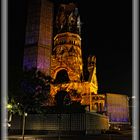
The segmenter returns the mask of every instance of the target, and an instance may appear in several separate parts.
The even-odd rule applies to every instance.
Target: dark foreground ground
[[[132,137],[132,133],[129,131],[124,131],[126,132],[122,132],[121,134],[106,134],[92,135],[88,136],[90,135],[86,136],[88,135],[84,136],[58,136],[52,137],[54,136],[40,135],[25,135],[24,140],[130,140],[134,139]],[[8,140],[22,140],[22,136],[20,135],[10,135],[12,136],[8,136]]]
[[[27,136],[23,139],[26,140],[132,140],[132,137],[130,136],[107,136],[104,135],[100,136],[85,136],[79,137],[81,136],[77,136],[71,137],[73,136],[69,137],[59,137],[61,138],[55,137],[51,137],[37,136]],[[12,140],[22,140],[22,137],[13,137],[13,138],[11,137],[7,139]]]

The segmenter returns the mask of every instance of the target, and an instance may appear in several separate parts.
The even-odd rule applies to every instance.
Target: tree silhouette
[[[71,99],[70,101],[70,97],[67,91],[63,90],[61,90],[57,92],[55,96],[56,105],[59,109],[63,109],[66,105],[70,105]]]
[[[85,106],[81,105],[80,100],[81,102],[81,98],[80,93],[77,92],[77,90],[72,90],[68,92],[64,90],[61,90],[57,92],[55,96],[56,106],[58,110],[59,113],[66,112],[68,113],[85,112]]]
[[[52,82],[52,78],[49,76],[47,76],[43,73],[35,69],[33,69],[29,71],[24,71],[22,83],[21,81],[21,87],[24,93],[24,97],[22,102],[25,107],[25,109],[27,105],[31,112],[32,111],[38,112],[40,113],[42,106],[44,106],[49,105],[50,99],[51,98],[50,93],[50,83]]]
[[[9,127],[10,127],[11,122],[12,120],[12,116],[16,114],[21,115],[22,115],[23,112],[22,111],[21,104],[14,99],[14,97],[9,97],[8,100],[7,104],[8,118],[7,119]]]

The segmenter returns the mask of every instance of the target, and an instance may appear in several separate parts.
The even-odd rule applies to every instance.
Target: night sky
[[[109,92],[110,93],[118,93],[125,94],[131,97],[132,91],[132,27],[131,29],[132,23],[132,1],[130,0],[86,0],[72,0],[77,3],[81,17],[82,25],[82,35],[81,33],[82,40],[83,58],[85,66],[88,55],[95,55],[97,62],[97,76],[99,89],[98,92],[103,93]],[[25,34],[26,16],[26,10],[27,10],[26,6],[27,0],[10,0],[8,4],[8,70],[9,86],[13,86],[17,79],[22,69],[23,55]],[[73,2],[70,0],[52,0],[57,4],[60,2],[64,3]]]

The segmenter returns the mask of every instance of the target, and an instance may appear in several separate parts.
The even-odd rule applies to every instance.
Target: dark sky
[[[131,29],[132,23],[132,1],[130,0],[73,0],[73,1],[77,3],[81,17],[82,23],[82,44],[84,63],[86,62],[88,55],[96,55],[97,65],[97,76],[99,87],[98,93],[102,93],[110,92],[113,93],[119,93],[126,94],[130,96],[132,93],[132,27]],[[9,59],[8,63],[9,67],[8,69],[9,73],[9,84],[14,83],[14,82],[18,76],[17,70],[19,72],[22,68],[24,40],[25,33],[26,13],[26,0],[10,0],[8,4],[9,4],[8,13],[8,27],[9,25],[8,34],[9,39],[8,44],[8,55]],[[67,2],[71,2],[72,0],[52,0],[55,2],[60,2],[64,3]]]

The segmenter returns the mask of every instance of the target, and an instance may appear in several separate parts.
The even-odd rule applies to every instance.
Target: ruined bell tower
[[[82,50],[81,47],[81,39],[80,35],[81,31],[80,16],[78,12],[78,9],[74,3],[71,3],[67,4],[61,4],[58,10],[58,12],[56,16],[56,20],[55,25],[57,30],[56,34],[54,38],[54,47],[52,52],[51,61],[51,76],[54,80],[54,84],[51,85],[51,92],[50,92],[53,97],[60,91],[63,90],[68,92],[70,97],[71,101],[75,101],[79,102],[83,105],[89,105],[91,111],[93,108],[93,96],[98,94],[97,93],[98,87],[96,75],[96,58],[94,57],[89,57],[88,60],[88,70],[90,74],[88,81],[84,81],[83,74]],[[77,95],[77,97],[73,95],[74,91],[76,91]]]
[[[60,5],[57,16],[56,17],[56,21],[57,33],[55,37],[54,38],[54,48],[52,54],[53,52],[51,63],[51,76],[54,80],[55,78],[55,82],[58,83],[62,80],[60,79],[59,80],[59,75],[62,74],[62,79],[65,82],[79,82],[82,80],[83,74],[83,68],[82,57],[81,46],[80,27],[80,17],[78,13],[78,9],[76,8],[75,4],[71,3],[67,5],[63,4]],[[65,79],[66,77],[67,75],[67,79]]]

